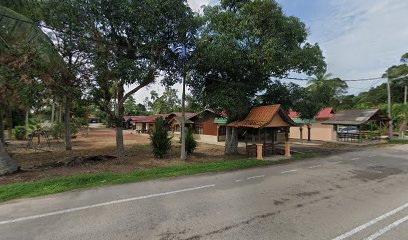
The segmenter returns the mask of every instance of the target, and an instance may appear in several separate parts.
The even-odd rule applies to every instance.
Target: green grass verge
[[[388,144],[408,144],[408,140],[406,139],[394,139],[396,140],[389,141]]]
[[[257,167],[267,166],[277,164],[308,158],[318,157],[322,154],[314,153],[295,154],[291,159],[284,159],[277,161],[241,160],[228,160],[205,163],[187,164],[154,168],[141,171],[123,174],[115,173],[106,173],[90,174],[66,177],[62,177],[46,180],[21,183],[6,184],[0,186],[0,202],[2,202],[14,199],[40,196],[64,192],[72,190],[108,185],[120,184],[167,177],[171,177],[204,173],[227,171]]]

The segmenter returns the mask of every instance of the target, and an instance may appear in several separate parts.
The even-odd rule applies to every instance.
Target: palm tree
[[[0,6],[0,24],[1,28],[0,35],[0,52],[2,53],[0,59],[0,65],[3,67],[10,67],[18,70],[18,67],[11,66],[10,63],[23,61],[24,58],[28,58],[29,53],[24,52],[23,56],[16,56],[14,53],[19,50],[19,46],[30,46],[31,49],[35,49],[38,59],[36,60],[43,62],[49,71],[55,71],[55,69],[64,69],[64,64],[63,60],[55,49],[52,43],[47,36],[33,21],[21,14],[7,7],[9,7],[24,12],[23,10],[25,5],[30,11],[35,12],[36,10],[30,8],[35,5],[30,4],[39,1],[23,1],[25,0],[12,1],[4,0]],[[10,157],[5,148],[4,139],[0,139],[0,175],[16,172],[19,168],[17,162]],[[1,101],[7,102],[11,99],[1,99]]]

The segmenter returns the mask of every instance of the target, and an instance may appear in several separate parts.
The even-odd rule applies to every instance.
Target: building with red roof
[[[310,140],[327,141],[332,141],[336,139],[336,133],[333,128],[321,123],[333,117],[335,113],[334,109],[329,107],[330,108],[324,108],[312,119],[302,119],[299,113],[294,111],[290,111],[288,115],[292,120],[301,126],[290,127],[290,137],[296,139],[300,139],[302,140],[308,138],[308,134],[307,131],[310,131]]]

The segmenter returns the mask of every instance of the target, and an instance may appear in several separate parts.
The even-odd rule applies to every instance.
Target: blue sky
[[[286,14],[299,17],[305,23],[309,30],[309,42],[318,43],[322,49],[328,66],[328,71],[338,77],[345,79],[350,79],[374,77],[379,77],[391,65],[399,64],[400,55],[408,51],[408,0],[278,0]],[[369,82],[354,82],[350,84],[349,92],[353,94],[366,90],[383,82],[378,80]],[[199,12],[202,5],[217,4],[218,0],[187,0],[193,10]],[[162,88],[157,85],[152,85],[149,90],[145,90],[134,96],[140,101],[144,99],[152,89],[161,92]],[[177,89],[181,88],[176,84]]]

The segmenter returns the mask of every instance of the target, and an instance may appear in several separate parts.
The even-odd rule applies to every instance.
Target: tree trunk
[[[65,97],[64,108],[64,128],[65,132],[64,136],[65,142],[65,149],[68,151],[72,150],[71,131],[71,113],[70,115],[71,107],[71,102],[69,98],[67,97]]]
[[[53,127],[55,120],[55,101],[53,98],[52,102],[52,106],[51,117],[51,123]]]
[[[225,127],[227,128],[226,133],[225,153],[227,155],[231,155],[238,154],[238,129],[234,127]]]
[[[307,125],[308,131],[308,142],[312,141],[311,140],[311,128],[310,124]]]
[[[4,142],[5,138],[4,140],[4,123],[3,125],[4,117],[4,111],[2,107],[0,105],[0,141]]]
[[[226,126],[226,132],[225,145],[225,149],[224,151],[226,155],[228,154],[229,150],[230,143],[231,139],[232,131],[231,127]]]
[[[12,130],[13,126],[12,111],[10,107],[8,107],[7,110],[7,115],[8,131],[8,137],[10,141],[12,138]]]
[[[116,116],[117,116],[115,120],[116,134],[116,140],[117,156],[118,160],[121,164],[125,162],[125,153],[123,135],[123,122],[124,108],[123,104],[119,100],[123,98],[124,92],[123,85],[119,85],[121,86],[118,86],[118,105],[115,112]]]
[[[25,115],[25,127],[28,133],[29,125],[29,110],[26,110]]]
[[[13,160],[6,151],[5,148],[4,143],[1,139],[0,142],[0,176],[5,174],[9,174],[15,172],[19,169],[19,167],[16,161]]]

